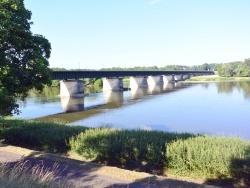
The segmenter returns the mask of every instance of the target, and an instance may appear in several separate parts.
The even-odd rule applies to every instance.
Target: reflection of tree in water
[[[37,102],[42,103],[49,102],[47,101],[52,102],[60,101],[60,98],[59,100],[58,96],[60,92],[59,87],[51,87],[45,86],[42,92],[40,92],[36,90],[32,90],[28,92],[28,96],[34,98],[38,99],[35,101]],[[42,98],[43,100],[40,99]]]
[[[218,82],[217,85],[217,89],[218,93],[231,93],[233,92],[233,88],[236,86],[236,82]]]
[[[204,83],[206,84],[202,84],[201,86],[206,89],[208,89],[210,84],[208,83]]]
[[[245,82],[241,81],[243,82],[218,82],[217,85],[217,89],[218,93],[232,93],[234,89],[238,89],[238,90],[243,92],[245,98],[250,99],[250,82]]]
[[[88,86],[85,86],[84,89],[84,93],[92,93],[101,92],[102,90],[102,86],[92,85]]]
[[[238,82],[238,84],[243,91],[244,95],[245,98],[250,99],[250,82]]]

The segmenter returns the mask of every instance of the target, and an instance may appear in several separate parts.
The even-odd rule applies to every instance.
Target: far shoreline
[[[186,83],[201,83],[218,82],[222,82],[239,81],[250,81],[250,77],[221,77],[218,75],[208,75],[204,76],[200,76],[192,77],[189,79],[185,80]]]

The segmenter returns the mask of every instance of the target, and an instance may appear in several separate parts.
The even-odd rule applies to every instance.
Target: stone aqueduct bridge
[[[208,75],[212,75],[215,73],[212,71],[53,71],[52,76],[52,80],[60,80],[60,96],[80,97],[84,96],[83,81],[78,79],[85,78],[103,78],[103,90],[118,91],[123,91],[123,80],[122,82],[123,77],[130,77],[130,87],[146,87],[149,85],[159,85],[164,84],[170,82],[175,82],[185,80],[193,76]]]

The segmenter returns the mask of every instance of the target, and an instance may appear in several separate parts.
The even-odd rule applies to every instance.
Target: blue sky
[[[242,61],[246,58],[250,58],[250,16],[249,12],[250,4],[250,0],[70,0],[24,0],[26,8],[32,11],[32,32],[35,34],[40,34],[44,36],[51,42],[52,50],[50,61],[50,67],[62,67],[67,69],[76,68],[101,69],[99,68],[115,67],[154,66],[163,67],[167,65],[199,65],[205,63],[225,63],[239,60]]]

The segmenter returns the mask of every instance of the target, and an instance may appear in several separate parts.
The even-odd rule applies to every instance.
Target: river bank
[[[234,81],[250,81],[250,77],[221,77],[218,75],[210,75],[206,76],[200,76],[192,77],[189,79],[184,81],[187,82],[191,82],[189,83],[196,82],[217,82]]]
[[[92,129],[90,128],[43,122],[12,120],[0,122],[1,124],[5,123],[6,127],[0,129],[0,136],[2,140],[9,144],[39,150],[45,152],[51,152],[68,157],[81,159],[83,161],[89,161],[139,172],[144,171],[156,175],[163,175],[169,177],[183,177],[189,179],[195,179],[195,181],[228,187],[230,185],[234,183],[240,186],[244,182],[245,184],[249,183],[249,159],[249,154],[250,142],[239,139],[189,134],[183,134],[171,133],[160,131],[132,130],[117,130],[110,128],[98,128]],[[120,174],[118,169],[114,174]]]

